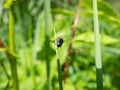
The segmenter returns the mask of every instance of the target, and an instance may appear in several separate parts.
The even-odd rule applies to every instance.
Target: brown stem
[[[76,28],[78,23],[79,17],[80,8],[81,4],[81,0],[79,0],[79,1],[76,13],[73,25],[72,30],[72,34],[69,46],[67,55],[66,59],[67,58],[65,63],[64,70],[64,77],[63,78],[65,84],[66,81],[66,77],[68,70],[69,64],[68,57],[71,55],[72,51],[72,46],[73,40],[75,36]]]
[[[5,48],[6,48],[1,38],[0,40],[0,47]],[[4,53],[7,55],[7,51],[5,49]]]

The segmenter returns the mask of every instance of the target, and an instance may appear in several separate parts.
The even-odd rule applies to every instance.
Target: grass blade
[[[99,34],[99,23],[98,18],[97,5],[97,0],[93,0],[93,4],[94,16],[94,25],[95,39],[95,51],[96,57],[95,55],[96,65],[96,71],[97,85],[97,90],[103,90],[103,86],[102,73],[102,66],[101,53],[100,39]]]
[[[45,45],[46,49],[45,47],[45,52],[46,58],[45,56],[46,62],[46,67],[47,71],[46,69],[47,73],[47,80],[48,86],[48,90],[52,90],[51,82],[50,75],[50,38],[49,34],[50,24],[49,20],[50,12],[50,0],[44,0],[44,4],[45,16]]]

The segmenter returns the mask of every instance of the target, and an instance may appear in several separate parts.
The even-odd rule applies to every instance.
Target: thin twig
[[[79,17],[80,13],[79,15],[81,3],[82,0],[79,0],[79,1],[76,13],[73,25],[72,30],[72,34],[69,46],[68,50],[67,57],[68,58],[71,54],[72,52],[72,46],[73,40],[75,36],[76,28],[78,23]],[[66,77],[68,70],[69,63],[68,59],[66,59],[65,65],[64,68],[64,84],[66,81]]]

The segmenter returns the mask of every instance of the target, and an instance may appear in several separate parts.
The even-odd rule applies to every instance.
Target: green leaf
[[[97,0],[98,6],[98,11],[101,11],[107,15],[112,16],[117,16],[117,12],[111,7],[112,6],[107,3],[99,0]],[[85,0],[82,4],[83,7],[88,10],[93,10],[92,1],[93,0]]]
[[[5,5],[4,3],[4,8],[7,9],[8,9],[12,6],[13,2],[14,1],[16,0],[6,0]]]
[[[53,14],[58,13],[66,15],[70,15],[74,16],[75,14],[76,13],[66,9],[59,9],[61,8],[57,9],[52,9],[52,13],[55,13]]]
[[[82,34],[81,34],[75,37],[74,41],[76,42],[77,41],[82,41],[88,43],[94,43],[94,33],[92,32],[87,32]],[[103,34],[100,35],[101,43],[104,45],[109,44],[113,44],[118,42],[120,41],[107,35],[101,35]]]
[[[0,48],[0,52],[6,51],[6,48]]]

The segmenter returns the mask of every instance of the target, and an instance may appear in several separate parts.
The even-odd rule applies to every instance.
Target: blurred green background
[[[72,29],[78,3],[78,0],[50,0],[50,14],[48,18],[50,20],[49,37],[50,41],[50,45],[49,50],[45,43],[46,40],[45,35],[45,11],[44,4],[45,0],[17,0],[12,2],[12,8],[14,20],[14,27],[15,35],[14,33],[15,45],[15,52],[19,59],[17,59],[17,70],[18,74],[19,86],[20,90],[35,90],[33,79],[35,77],[32,74],[34,71],[37,85],[38,90],[47,90],[46,62],[45,58],[47,57],[45,53],[47,49],[50,57],[50,76],[52,84],[52,90],[59,90],[58,78],[57,71],[57,66],[55,49],[54,38],[54,26],[56,29],[57,37],[63,37],[64,41],[63,45],[59,49],[60,60],[62,68],[62,75],[64,74],[63,67],[66,61],[66,56],[69,60],[69,64],[68,71],[66,79],[66,83],[63,86],[65,90],[96,90],[96,75],[95,58],[95,54],[94,50],[95,50],[94,40],[93,15],[93,11],[92,0],[80,0],[82,1],[79,13],[79,20],[76,28],[77,28],[73,42],[71,56],[67,57],[68,49],[70,42],[72,33]],[[104,90],[120,90],[120,44],[120,0],[98,0],[98,5],[99,23],[100,27],[101,49],[102,53],[103,75],[103,80]],[[11,72],[9,59],[6,56],[3,49],[0,44],[0,90],[14,90],[12,88]],[[9,9],[4,8],[6,3],[9,8],[9,0],[0,0],[0,38],[4,43],[6,48],[9,49],[9,30],[8,32],[9,24],[9,14],[8,16]],[[7,77],[3,66],[5,67],[8,74],[10,78],[10,81]],[[35,61],[35,66],[34,70],[31,68]],[[6,89],[6,85],[8,81],[10,82]]]

